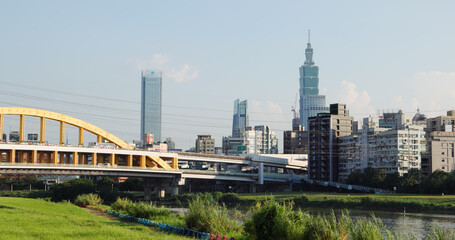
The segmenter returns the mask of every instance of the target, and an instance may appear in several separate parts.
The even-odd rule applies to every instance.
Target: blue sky
[[[340,102],[347,103],[352,115],[357,119],[371,115],[378,115],[378,111],[402,109],[412,115],[418,106],[428,116],[442,115],[447,110],[455,108],[455,68],[453,62],[455,54],[455,18],[453,11],[455,4],[451,1],[280,1],[31,1],[0,1],[0,105],[34,107],[60,112],[86,120],[111,132],[128,141],[139,138],[140,118],[140,69],[145,68],[163,68],[163,135],[172,137],[180,149],[193,146],[197,134],[213,134],[219,147],[222,137],[231,133],[233,103],[236,98],[248,99],[251,125],[268,124],[282,140],[282,131],[291,128],[291,109],[298,91],[298,68],[303,63],[308,29],[310,29],[315,62],[320,68],[320,89],[327,97],[327,103]],[[50,123],[48,136],[56,136],[57,124]],[[8,127],[13,130],[17,129],[15,118],[8,117]],[[36,120],[30,118],[28,125],[29,132],[35,131]]]

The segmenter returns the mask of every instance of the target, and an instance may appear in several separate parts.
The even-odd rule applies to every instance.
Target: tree
[[[76,179],[60,184],[53,184],[50,190],[52,194],[52,198],[51,196],[52,201],[58,201],[67,200],[74,201],[77,196],[83,194],[94,193],[95,191],[95,186],[93,182],[91,180],[87,179]]]

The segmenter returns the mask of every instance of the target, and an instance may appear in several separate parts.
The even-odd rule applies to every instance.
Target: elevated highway
[[[163,185],[182,185],[188,180],[197,180],[201,183],[211,181],[215,183],[224,182],[243,184],[264,184],[264,182],[299,182],[302,178],[301,173],[306,171],[306,156],[264,156],[250,155],[238,157],[187,153],[159,152],[136,149],[122,140],[102,129],[83,121],[63,114],[37,109],[6,107],[0,107],[0,137],[3,132],[3,115],[19,115],[19,142],[6,142],[0,138],[0,167],[0,174],[62,175],[128,177],[141,177],[149,179],[150,185],[157,183],[161,189]],[[25,142],[25,117],[34,117],[40,119],[40,133],[38,142]],[[46,144],[45,137],[45,123],[49,120],[60,122],[59,144]],[[65,124],[79,128],[79,140],[77,146],[64,144],[65,134]],[[107,142],[111,144],[104,147],[89,147],[84,145],[84,131],[95,134],[98,143]],[[210,165],[209,169],[203,170],[178,168],[189,162]]]

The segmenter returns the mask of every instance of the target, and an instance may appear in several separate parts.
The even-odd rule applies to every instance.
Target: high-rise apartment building
[[[245,153],[250,154],[278,154],[278,142],[277,138],[275,134],[268,126],[264,125],[258,125],[260,126],[249,127],[245,128],[243,135],[244,137],[243,145],[245,148]]]
[[[339,181],[346,180],[351,173],[358,171],[362,171],[368,167],[376,169],[383,169],[390,173],[398,173],[402,175],[406,173],[411,169],[420,169],[421,165],[421,154],[425,152],[425,141],[423,129],[424,125],[418,125],[414,124],[405,117],[399,111],[398,113],[387,115],[381,119],[370,117],[363,119],[363,127],[358,131],[358,135],[342,137],[339,139],[340,143],[339,148]]]
[[[264,125],[257,126],[245,127],[241,134],[242,138],[224,137],[223,140],[222,150],[223,154],[228,155],[255,154],[278,154],[278,142],[277,138],[275,134],[268,126]]]
[[[429,149],[430,165],[430,173],[436,170],[441,170],[445,172],[453,172],[455,169],[455,132],[435,131],[430,133]]]
[[[143,70],[141,80],[141,137],[143,137],[147,134],[153,134],[155,143],[161,141],[162,98],[162,72],[158,70]],[[145,142],[145,139],[142,140]]]
[[[397,111],[399,112],[393,113],[383,113],[383,115],[379,117],[379,127],[384,128],[397,129],[401,129],[405,126],[412,124],[412,120],[411,116],[407,115],[401,110]]]
[[[170,137],[166,138],[166,142],[168,145],[168,149],[171,150],[171,149],[174,150],[175,148],[175,142],[171,139],[173,138]]]
[[[422,169],[425,174],[429,174],[437,170],[441,170],[447,172],[451,172],[455,170],[455,159],[454,155],[455,149],[455,110],[447,111],[447,116],[439,116],[427,119],[427,125],[425,129],[425,134],[427,146],[427,154],[421,157],[427,161],[422,161]]]
[[[350,136],[352,132],[353,117],[350,117],[345,104],[330,104],[330,113],[318,113],[317,116],[310,117],[308,120],[309,128],[309,159],[308,165],[309,177],[312,179],[328,181],[338,181],[338,171],[340,143],[339,138],[345,136]]]
[[[235,138],[239,138],[243,137],[242,134],[245,129],[245,128],[249,126],[249,119],[247,111],[248,107],[247,104],[247,100],[241,101],[238,98],[234,103],[233,125],[232,128],[232,137]]]
[[[196,153],[213,154],[215,154],[215,139],[213,139],[212,140],[211,135],[198,135],[198,137],[196,141]]]
[[[306,129],[308,129],[308,118],[314,116],[315,116],[319,113],[329,112],[326,106],[325,99],[325,95],[319,95],[319,66],[314,65],[313,56],[313,50],[309,39],[305,52],[306,60],[300,68],[300,77],[299,81],[300,85],[300,117],[301,125]]]

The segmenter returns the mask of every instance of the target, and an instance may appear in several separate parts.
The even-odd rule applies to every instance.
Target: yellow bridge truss
[[[79,128],[79,145],[84,145],[84,130],[97,136],[97,142],[101,142],[104,139],[122,149],[133,150],[133,147],[119,138],[108,132],[100,128],[82,120],[62,114],[54,112],[39,109],[15,107],[0,107],[0,140],[2,140],[3,132],[3,115],[20,115],[19,140],[22,143],[25,139],[25,116],[37,117],[40,118],[40,143],[45,143],[45,123],[46,119],[54,120],[60,122],[60,137],[59,144],[63,145],[65,137],[65,124],[71,125],[75,127]],[[156,156],[136,156],[140,158],[140,167],[146,167],[159,168],[169,170],[178,168],[176,158],[172,158],[172,167],[160,157]],[[65,154],[59,154],[56,152],[52,154],[52,163],[60,163],[58,156],[62,155],[63,162],[65,158]],[[37,152],[31,152],[31,162],[37,163]],[[129,155],[127,159],[127,166],[132,166],[133,159],[133,155]],[[9,155],[9,161],[13,163],[15,154],[13,150]],[[95,153],[92,157],[92,164],[96,165],[97,156]],[[77,160],[73,164],[77,164],[78,153],[73,153],[73,159]],[[115,162],[115,156],[111,156],[110,160],[111,164]],[[23,156],[19,154],[19,161],[22,161]]]

